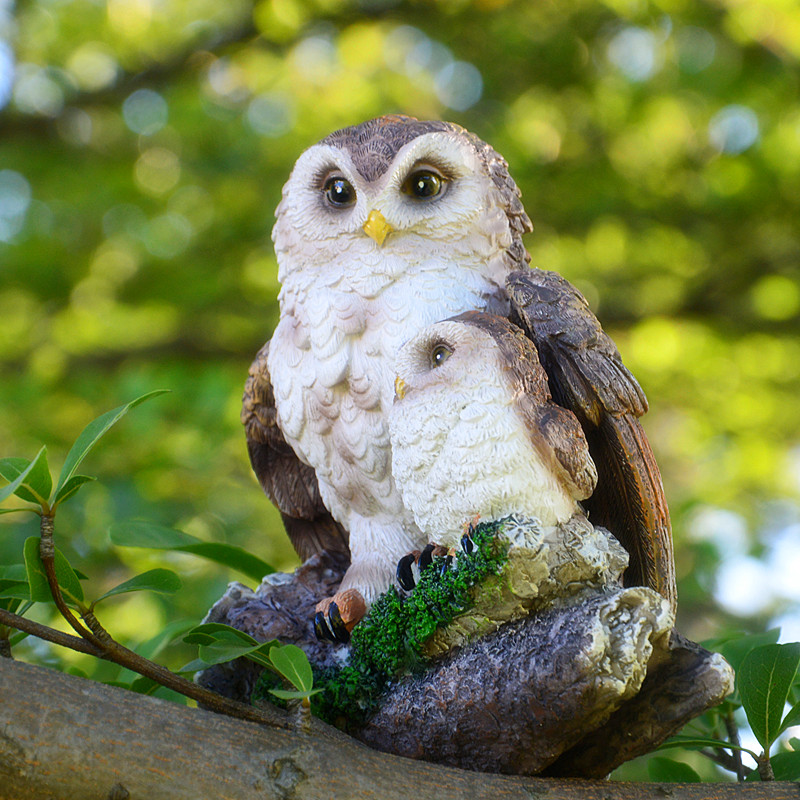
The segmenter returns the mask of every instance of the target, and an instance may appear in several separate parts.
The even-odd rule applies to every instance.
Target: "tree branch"
[[[312,800],[357,797],[361,800],[406,800],[410,797],[435,797],[439,800],[491,797],[495,800],[524,800],[545,796],[550,800],[637,800],[668,795],[673,800],[761,800],[797,800],[800,791],[795,783],[645,784],[584,780],[539,779],[475,773],[374,752],[315,720],[310,733],[267,728],[186,707],[19,662],[0,659],[0,800],[105,800],[109,797],[145,797],[149,800],[195,800],[199,797],[234,797],[238,800],[262,800],[266,797]]]
[[[80,652],[98,657],[103,657],[102,650],[92,645],[81,638],[70,635],[28,619],[0,608],[0,624],[25,632],[43,640]]]

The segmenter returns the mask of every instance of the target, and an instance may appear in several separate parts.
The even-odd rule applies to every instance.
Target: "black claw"
[[[462,536],[461,541],[461,546],[463,551],[467,554],[471,554],[475,548],[475,546],[470,534],[471,534],[472,530],[472,526],[470,526],[470,529]]]
[[[421,573],[432,563],[432,552],[434,548],[434,544],[429,543],[424,548],[419,558],[418,565]]]
[[[315,614],[314,621],[314,628],[317,639],[321,641],[336,641],[328,625],[323,612],[320,611]]]
[[[442,558],[440,569],[440,573],[442,576],[446,574],[451,567],[453,560],[453,556],[448,554]]]
[[[396,576],[398,584],[406,591],[412,591],[416,584],[411,566],[414,562],[414,555],[410,553],[401,558],[397,565]]]
[[[333,601],[328,608],[328,616],[335,641],[343,643],[348,643],[350,639],[350,634],[343,621],[337,604]]]

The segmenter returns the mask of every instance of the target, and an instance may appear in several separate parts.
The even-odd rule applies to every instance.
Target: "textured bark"
[[[675,800],[795,800],[800,797],[800,785],[793,783],[755,784],[642,784],[599,781],[523,778],[468,772],[377,753],[318,722],[309,733],[273,729],[185,707],[3,658],[0,662],[0,800],[124,800],[135,797],[150,800],[188,800],[226,798],[233,800],[341,800],[406,800],[410,797],[435,797],[439,800],[490,798],[494,800],[527,800],[537,797],[559,800],[634,800],[668,796]]]

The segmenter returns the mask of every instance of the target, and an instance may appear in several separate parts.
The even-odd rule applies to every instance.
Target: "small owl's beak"
[[[381,247],[387,235],[394,229],[386,220],[381,212],[374,208],[369,214],[367,220],[363,226],[364,232],[369,236]]]
[[[396,398],[402,400],[405,396],[407,390],[407,386],[405,382],[398,376],[395,380],[395,390]]]

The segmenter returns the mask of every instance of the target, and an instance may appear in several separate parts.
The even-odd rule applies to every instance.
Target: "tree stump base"
[[[359,713],[339,722],[352,736],[380,751],[472,770],[513,774],[603,778],[620,764],[654,749],[691,719],[719,702],[733,690],[733,672],[724,659],[683,638],[673,629],[674,615],[667,600],[646,587],[620,587],[618,579],[626,560],[619,561],[616,539],[596,528],[596,544],[566,528],[564,540],[577,545],[567,561],[562,547],[535,540],[523,558],[508,558],[516,570],[491,587],[493,610],[501,593],[509,589],[517,596],[530,594],[530,585],[518,579],[521,574],[535,574],[550,594],[537,593],[534,609],[519,618],[497,622],[497,629],[466,642],[462,622],[450,648],[424,671],[402,676],[388,685],[376,710],[364,721]],[[317,641],[313,628],[314,607],[319,598],[333,594],[347,565],[340,555],[325,553],[312,557],[293,573],[268,575],[255,592],[235,582],[207,615],[207,622],[225,622],[263,641],[274,638],[301,646],[315,667],[331,668],[348,658],[348,646]],[[208,669],[199,676],[200,683],[232,698],[248,701],[261,670],[253,663],[240,660]],[[568,563],[571,569],[589,571],[577,582],[563,584],[549,579]]]

